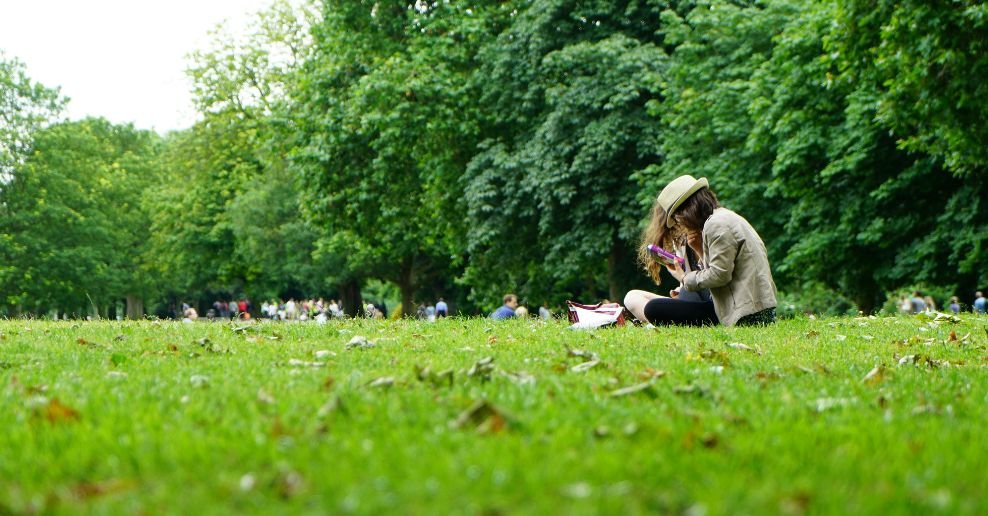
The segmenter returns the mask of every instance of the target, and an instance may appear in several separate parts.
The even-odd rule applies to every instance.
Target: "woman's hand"
[[[665,266],[666,270],[676,279],[681,282],[682,282],[685,275],[685,271],[677,264],[670,264],[666,263]]]

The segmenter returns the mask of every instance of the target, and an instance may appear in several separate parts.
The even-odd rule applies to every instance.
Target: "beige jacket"
[[[704,260],[706,267],[698,271],[689,272],[683,279],[684,285],[690,290],[710,289],[716,313],[721,323],[731,327],[742,317],[777,306],[775,285],[771,273],[764,244],[755,230],[743,217],[725,208],[717,208],[704,224],[702,235]]]

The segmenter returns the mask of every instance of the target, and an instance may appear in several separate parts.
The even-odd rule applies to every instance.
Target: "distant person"
[[[440,318],[448,316],[448,306],[444,299],[440,298],[438,302],[437,302],[435,306],[436,312],[436,316]]]
[[[198,319],[198,315],[196,309],[188,305],[184,305],[185,307],[183,314],[183,322],[193,322]]]
[[[952,296],[949,303],[948,307],[951,313],[955,314],[959,314],[961,308],[959,304],[959,298],[956,296]]]
[[[986,299],[981,291],[977,291],[975,295],[975,299],[973,303],[973,309],[976,314],[986,314],[988,311],[988,299]]]
[[[937,311],[937,306],[934,300],[931,296],[927,295],[923,299],[926,306],[927,310],[933,311]]]
[[[518,306],[515,310],[515,316],[519,318],[527,318],[529,314],[528,309],[524,306]]]
[[[899,306],[900,312],[904,314],[908,314],[912,313],[912,304],[910,300],[909,296],[903,295],[899,302]]]
[[[927,307],[925,302],[920,291],[914,291],[912,296],[910,299],[911,309],[911,313],[916,314],[920,313],[925,311]]]
[[[539,315],[542,319],[547,320],[552,319],[552,314],[547,305],[547,303],[543,303],[539,308]]]
[[[492,313],[490,317],[496,320],[510,319],[516,316],[515,310],[518,306],[517,296],[513,294],[506,294],[503,298],[503,305]]]

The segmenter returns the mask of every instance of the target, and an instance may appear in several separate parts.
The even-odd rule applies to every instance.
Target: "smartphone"
[[[668,263],[676,263],[680,265],[684,264],[684,259],[654,244],[647,245],[647,250],[659,259]]]

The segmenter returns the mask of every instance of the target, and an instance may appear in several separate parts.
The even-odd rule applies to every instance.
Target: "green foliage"
[[[988,108],[983,101],[988,93],[988,6],[983,2],[969,1],[957,2],[921,0],[872,2],[855,0],[838,0],[836,14],[837,25],[830,35],[831,47],[841,56],[842,71],[859,80],[873,82],[878,88],[876,122],[893,131],[901,148],[931,155],[943,161],[947,169],[960,175],[984,174],[988,156],[988,129],[984,122],[988,115]]]
[[[27,75],[23,63],[15,59],[9,58],[0,49],[0,188],[9,180],[14,168],[23,162],[30,150],[34,132],[51,122],[55,121],[67,101],[56,88],[50,88],[31,80]]]
[[[475,290],[473,296],[487,308],[496,307],[506,287],[537,303],[560,300],[559,296],[619,299],[634,281],[633,257],[641,211],[633,201],[637,196],[636,174],[659,161],[657,146],[660,127],[648,117],[645,107],[656,100],[667,57],[651,27],[658,23],[658,9],[639,2],[609,3],[553,0],[533,2],[520,11],[512,25],[482,51],[480,68],[473,79],[479,83],[488,119],[483,142],[464,175],[470,261],[465,280]]]
[[[218,29],[212,48],[195,53],[189,75],[193,79],[195,98],[205,119],[190,130],[171,136],[165,160],[172,181],[159,190],[156,201],[158,208],[154,222],[155,245],[160,257],[158,265],[174,294],[200,301],[208,293],[227,292],[223,295],[248,295],[259,299],[281,296],[316,295],[330,289],[326,282],[332,261],[315,259],[317,229],[303,218],[294,177],[288,170],[285,155],[289,150],[290,107],[286,105],[286,89],[310,46],[308,28],[312,14],[305,5],[295,8],[279,1],[258,16],[249,33],[239,40]]]
[[[94,305],[105,316],[107,307],[128,296],[141,298],[152,293],[156,285],[148,274],[149,213],[145,204],[145,191],[162,180],[158,172],[159,139],[154,133],[136,130],[130,125],[117,126],[101,119],[89,119],[78,122],[59,123],[33,134],[32,151],[0,193],[0,203],[7,212],[0,220],[0,231],[5,241],[3,260],[7,268],[0,277],[1,302],[15,312],[45,313],[49,309],[80,315]]]
[[[723,204],[750,219],[767,245],[776,281],[788,306],[827,312],[826,299],[850,299],[858,310],[874,312],[890,292],[920,284],[966,295],[988,283],[985,98],[988,69],[985,5],[975,2],[748,1],[526,0],[480,3],[328,0],[320,3],[280,1],[257,15],[250,33],[237,38],[218,28],[211,46],[192,55],[189,70],[201,122],[166,138],[162,150],[146,144],[124,168],[148,171],[140,195],[111,183],[90,190],[78,176],[115,178],[112,166],[123,136],[92,121],[47,133],[34,155],[35,139],[65,104],[58,92],[29,81],[19,62],[0,58],[0,287],[7,313],[44,309],[42,303],[79,304],[87,292],[102,309],[123,293],[134,300],[156,290],[138,272],[159,279],[157,301],[202,300],[215,295],[281,296],[340,295],[349,314],[360,313],[362,285],[398,287],[404,308],[443,296],[465,313],[490,311],[507,291],[518,293],[524,304],[607,298],[620,300],[629,288],[649,288],[633,261],[639,232],[657,191],[681,173],[707,177]],[[111,263],[102,249],[111,244],[126,247],[136,258]],[[28,231],[36,223],[71,225],[65,247],[55,231]],[[123,218],[100,203],[139,206],[140,218]],[[61,272],[53,278],[32,266],[30,252]],[[131,236],[104,235],[110,219]]]

